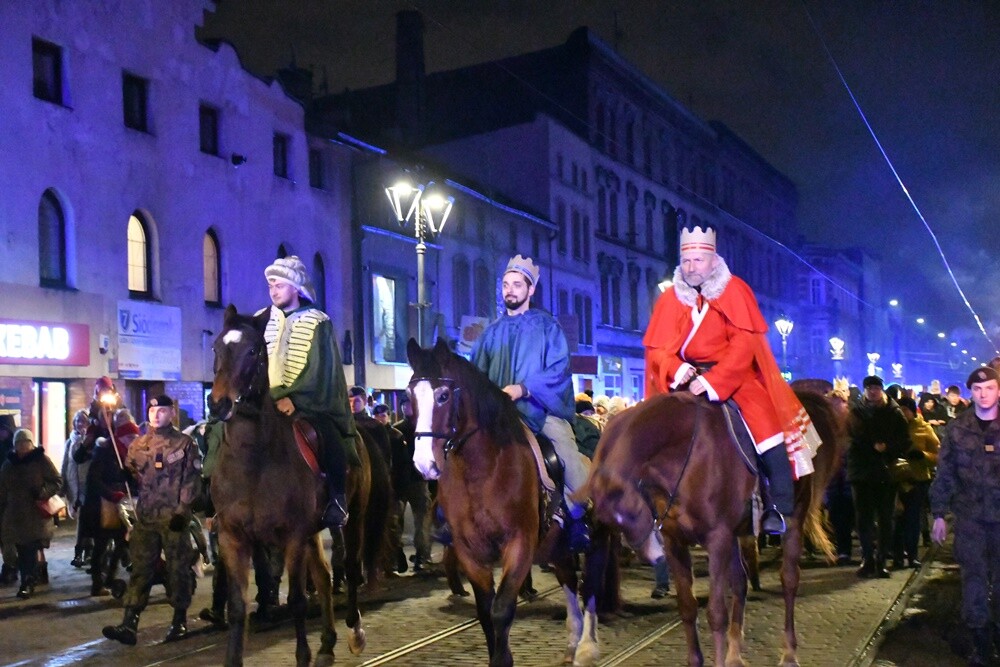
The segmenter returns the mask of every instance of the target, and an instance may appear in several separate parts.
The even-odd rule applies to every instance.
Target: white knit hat
[[[278,258],[269,266],[265,269],[264,274],[268,281],[280,282],[294,286],[300,296],[306,298],[311,302],[315,301],[314,291],[307,274],[305,265],[298,256],[293,255],[282,258]]]

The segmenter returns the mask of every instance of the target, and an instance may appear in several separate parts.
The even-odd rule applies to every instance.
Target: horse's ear
[[[448,344],[444,339],[439,337],[437,340],[433,350],[437,359],[442,362],[445,361],[451,357],[451,350]]]
[[[419,355],[422,349],[415,339],[412,337],[408,340],[407,347],[407,358],[412,368],[412,366],[414,361]]]
[[[264,308],[263,310],[254,316],[251,321],[253,327],[257,330],[259,334],[263,336],[270,318],[271,310],[270,308]]]
[[[224,312],[224,319],[223,326],[227,329],[231,327],[238,315],[237,309],[233,304],[229,304]]]

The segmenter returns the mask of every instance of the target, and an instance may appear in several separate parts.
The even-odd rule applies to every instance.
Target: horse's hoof
[[[314,667],[331,667],[335,663],[334,656],[331,652],[330,654],[318,654],[314,663]]]
[[[364,650],[366,646],[366,633],[364,629],[360,629],[358,630],[353,630],[348,636],[348,646],[351,653],[356,656],[361,654]]]
[[[574,667],[592,667],[598,664],[600,657],[600,651],[599,646],[596,642],[584,641],[580,643],[577,649],[572,663]]]

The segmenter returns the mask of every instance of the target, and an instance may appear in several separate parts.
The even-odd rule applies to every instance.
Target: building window
[[[611,190],[608,197],[608,208],[610,223],[610,234],[612,237],[617,239],[619,235],[619,222],[618,199],[617,191]]]
[[[276,176],[283,178],[289,178],[288,160],[289,142],[289,136],[281,133],[275,133],[273,136],[273,169]]]
[[[622,327],[621,310],[621,277],[619,272],[611,276],[610,286],[611,306],[611,324],[616,327]]]
[[[475,264],[475,271],[474,282],[476,315],[487,317],[491,319],[497,315],[497,309],[496,282],[485,262],[478,260]]]
[[[54,44],[38,39],[32,39],[33,74],[33,91],[36,98],[57,104],[63,104],[63,73],[62,48]]]
[[[578,324],[579,340],[580,344],[587,345],[593,345],[592,330],[593,323],[592,318],[592,299],[588,296],[579,293],[574,295],[573,303],[574,313],[577,318]]]
[[[218,240],[214,232],[210,230],[205,233],[203,240],[203,264],[204,298],[206,304],[217,306],[221,305],[220,256]]]
[[[599,186],[597,194],[598,231],[602,233],[607,232],[607,192],[604,186]]]
[[[582,257],[588,264],[591,256],[591,225],[589,216],[584,216],[583,219],[582,230],[583,228],[582,236],[583,244]]]
[[[559,181],[562,181],[563,177],[564,161],[563,155],[557,153],[556,158],[556,176]]]
[[[625,156],[626,162],[630,165],[635,165],[635,153],[634,149],[635,141],[635,125],[634,121],[630,120],[626,123],[625,132]]]
[[[582,192],[586,193],[588,189],[588,175],[586,169],[581,169],[581,188]]]
[[[149,297],[151,281],[149,236],[147,226],[137,215],[133,213],[128,220],[127,240],[128,286],[131,296]]]
[[[813,305],[823,305],[825,301],[824,297],[823,280],[815,277],[810,279],[810,303]]]
[[[532,231],[531,238],[531,249],[533,258],[539,258],[541,245],[541,239],[540,235],[538,231]]]
[[[569,314],[569,295],[567,290],[559,289],[557,292],[558,315],[562,315]]]
[[[199,130],[200,148],[201,152],[211,155],[219,155],[219,110],[213,107],[206,105],[201,105],[199,109]]]
[[[460,326],[462,316],[472,313],[470,309],[472,298],[470,268],[468,260],[460,255],[455,257],[453,263],[452,278],[454,326]]]
[[[60,203],[52,190],[46,190],[40,201],[38,213],[39,255],[40,285],[50,287],[65,287],[67,283],[66,240],[66,230],[65,217]]]
[[[607,273],[602,272],[600,277],[601,289],[601,309],[600,320],[602,324],[611,324],[611,276]]]
[[[149,132],[148,115],[148,80],[125,72],[123,76],[123,100],[124,122],[126,127],[144,132]]]
[[[578,186],[579,180],[579,168],[577,163],[573,160],[571,168],[571,182],[574,187]]]
[[[323,150],[315,149],[310,149],[308,154],[309,162],[309,180],[311,188],[324,189],[326,185],[325,178],[325,167]]]
[[[326,312],[327,308],[326,297],[326,279],[325,264],[321,256],[318,252],[313,256],[312,279],[315,298],[314,305],[320,310]]]
[[[654,237],[654,207],[648,205],[645,211],[645,226],[646,248],[651,251],[654,249],[655,242]]]
[[[512,253],[520,254],[520,250],[518,247],[518,237],[516,224],[512,222],[509,228],[509,246]]]
[[[565,253],[567,249],[566,216],[566,204],[562,201],[557,201],[556,206],[557,241],[557,248],[560,253]]]
[[[572,256],[577,259],[583,258],[583,233],[580,212],[575,209],[572,211],[571,222]]]
[[[607,128],[607,122],[605,106],[603,102],[599,102],[596,106],[595,114],[596,118],[596,144],[598,149],[604,151],[608,143]]]

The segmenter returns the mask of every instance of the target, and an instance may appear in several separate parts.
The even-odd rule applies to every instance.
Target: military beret
[[[990,367],[987,366],[978,368],[971,373],[967,379],[966,386],[971,389],[972,385],[978,383],[986,382],[993,380],[1000,383],[1000,373]]]
[[[174,402],[172,398],[165,394],[160,395],[150,399],[147,408],[161,407],[174,407]]]

